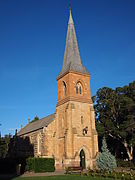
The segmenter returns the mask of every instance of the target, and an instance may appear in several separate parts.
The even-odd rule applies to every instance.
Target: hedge
[[[31,157],[27,159],[26,162],[26,171],[34,171],[35,173],[42,172],[53,172],[55,171],[55,167],[54,166],[55,162],[54,158],[33,158]]]

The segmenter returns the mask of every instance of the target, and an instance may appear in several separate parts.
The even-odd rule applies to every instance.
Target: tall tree
[[[98,90],[95,97],[93,97],[96,116],[96,123],[99,136],[103,136],[105,134],[109,137],[122,143],[126,150],[129,160],[133,160],[133,149],[135,145],[135,80],[134,82],[129,84],[129,86],[124,86],[123,88],[119,87],[114,90],[110,88],[106,87],[102,88]]]
[[[10,142],[11,137],[10,133],[9,135],[5,135],[5,136],[0,138],[0,158],[5,158],[7,156],[8,150],[8,146]]]

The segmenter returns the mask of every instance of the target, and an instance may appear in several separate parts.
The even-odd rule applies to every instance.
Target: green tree
[[[7,156],[8,152],[8,146],[10,142],[11,138],[11,137],[10,133],[9,135],[5,135],[5,136],[0,138],[0,158],[5,158]]]
[[[39,117],[37,116],[35,116],[33,120],[32,119],[31,123],[39,120]]]
[[[97,165],[100,170],[105,171],[110,171],[114,170],[117,166],[115,157],[110,153],[107,147],[105,136],[102,141],[102,152],[99,153],[96,160]]]
[[[106,87],[102,88],[98,90],[95,97],[93,97],[96,116],[96,122],[97,130],[99,134],[100,138],[101,136],[102,138],[105,133],[107,138],[111,137],[113,139],[111,140],[116,140],[121,143],[122,143],[127,153],[129,160],[133,160],[133,149],[135,145],[135,80],[134,82],[129,84],[129,86],[119,87],[114,90],[110,88]]]

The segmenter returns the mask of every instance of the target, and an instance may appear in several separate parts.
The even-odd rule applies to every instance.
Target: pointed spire
[[[68,24],[74,24],[73,21],[73,20],[71,12],[71,7],[70,9],[70,13],[69,20]]]
[[[67,72],[71,71],[78,72],[85,74],[89,74],[89,73],[82,64],[79,50],[76,36],[74,24],[71,12],[71,8],[70,7],[70,12],[68,24],[68,28],[67,32],[66,43],[64,57],[62,69],[59,75],[60,76],[61,76]]]

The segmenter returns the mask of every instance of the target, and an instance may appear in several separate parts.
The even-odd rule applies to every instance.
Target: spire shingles
[[[67,72],[71,71],[78,72],[85,74],[89,74],[89,73],[86,69],[82,64],[79,50],[77,40],[75,31],[74,24],[71,12],[71,11],[70,9],[70,14],[69,18],[67,34],[66,41],[66,43],[64,57],[62,69],[59,75],[60,76],[66,73]]]

